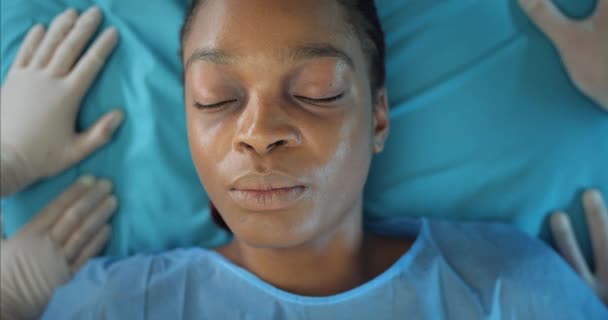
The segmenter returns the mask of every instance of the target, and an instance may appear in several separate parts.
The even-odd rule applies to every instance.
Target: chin
[[[252,247],[259,248],[271,248],[275,249],[288,248],[298,246],[310,241],[314,238],[314,228],[308,223],[293,223],[293,220],[303,221],[300,219],[288,219],[292,221],[287,221],[276,216],[272,217],[275,213],[254,213],[254,215],[266,215],[268,216],[249,217],[240,221],[239,226],[231,226],[234,235],[239,241],[243,242]]]

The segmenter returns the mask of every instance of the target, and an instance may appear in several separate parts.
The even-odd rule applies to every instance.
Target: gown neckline
[[[396,276],[405,269],[409,267],[416,256],[418,256],[421,250],[424,246],[423,244],[428,228],[426,228],[426,220],[422,219],[415,221],[408,219],[403,219],[411,223],[416,223],[417,233],[410,236],[415,236],[415,240],[409,249],[387,269],[377,276],[361,285],[343,292],[327,296],[307,296],[295,294],[278,288],[261,279],[251,272],[233,263],[222,255],[214,250],[205,250],[211,259],[215,260],[221,265],[252,286],[280,300],[297,304],[315,305],[324,304],[332,304],[351,299],[364,294],[388,283]]]

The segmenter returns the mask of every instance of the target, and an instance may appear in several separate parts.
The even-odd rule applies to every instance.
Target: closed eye
[[[233,100],[228,100],[215,103],[211,104],[203,104],[196,102],[194,102],[194,107],[196,107],[198,109],[216,109],[228,104],[233,103],[237,101],[236,99],[231,99]]]
[[[331,97],[318,99],[301,96],[296,95],[295,97],[305,102],[307,102],[315,104],[323,104],[330,103],[336,101],[340,99],[346,94],[343,93],[338,94],[340,95],[333,96]]]

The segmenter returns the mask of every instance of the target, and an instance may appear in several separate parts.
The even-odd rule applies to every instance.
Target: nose
[[[301,144],[301,134],[295,125],[289,120],[288,116],[280,107],[267,104],[263,105],[261,104],[252,103],[246,106],[240,117],[234,142],[235,149],[240,152],[252,152],[262,156],[279,149],[296,147]]]

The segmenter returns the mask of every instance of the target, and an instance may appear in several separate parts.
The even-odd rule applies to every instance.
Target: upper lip
[[[277,189],[281,189],[299,187],[304,187],[304,184],[291,176],[281,173],[273,172],[273,173],[261,175],[252,173],[243,175],[237,178],[231,186],[231,190],[252,191],[268,191]]]

